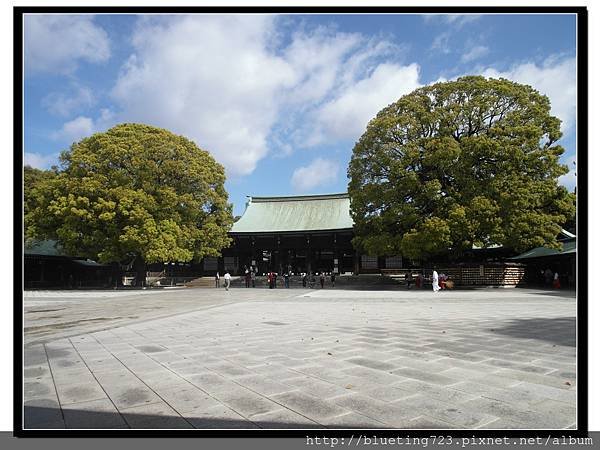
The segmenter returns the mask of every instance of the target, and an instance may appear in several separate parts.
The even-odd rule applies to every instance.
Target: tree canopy
[[[558,162],[564,148],[555,143],[561,138],[560,120],[550,114],[550,101],[531,87],[502,79],[489,79],[479,76],[469,76],[448,82],[438,83],[415,90],[379,112],[355,146],[348,171],[351,213],[355,223],[355,246],[369,253],[383,255],[401,254],[413,260],[429,259],[441,254],[459,255],[474,246],[487,247],[497,244],[520,252],[541,245],[557,247],[556,237],[563,223],[575,214],[574,196],[557,183],[558,177],[568,172],[568,168]]]
[[[97,133],[74,144],[60,156],[60,167],[54,176],[37,185],[37,205],[26,213],[27,230],[31,237],[57,240],[68,254],[88,257],[104,262],[121,261],[135,257],[138,273],[145,263],[198,260],[205,256],[216,256],[230,241],[227,235],[232,223],[232,209],[224,187],[225,175],[223,167],[215,161],[209,153],[197,147],[192,141],[163,129],[141,124],[121,124],[103,133]]]
[[[43,184],[55,177],[58,169],[54,166],[52,170],[42,170],[26,165],[23,170],[23,213],[26,218],[31,217],[30,212],[34,211],[43,201],[44,196],[43,191]],[[25,225],[25,235],[28,241],[32,241],[32,237],[38,234],[35,229],[35,224],[30,220],[26,220]]]

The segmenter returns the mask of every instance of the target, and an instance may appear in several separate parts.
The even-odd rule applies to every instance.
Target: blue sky
[[[385,106],[422,85],[470,74],[503,77],[529,84],[550,97],[554,114],[563,120],[564,161],[572,170],[560,182],[574,188],[576,61],[576,18],[571,15],[205,15],[153,16],[107,15],[38,15],[25,17],[25,163],[44,169],[56,163],[58,153],[80,138],[122,122],[142,122],[166,128],[193,140],[226,167],[228,178],[226,186],[236,214],[242,214],[247,195],[275,195],[344,192],[347,185],[346,170],[353,146],[372,117]]]

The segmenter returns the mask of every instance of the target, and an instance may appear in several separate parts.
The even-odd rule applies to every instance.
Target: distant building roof
[[[508,259],[516,260],[555,256],[570,254],[576,254],[576,239],[572,238],[567,240],[561,241],[563,249],[561,250],[552,249],[544,247],[538,247],[523,253],[517,256]]]
[[[107,264],[101,264],[89,259],[84,260],[78,259],[74,259],[73,262],[80,265],[92,267],[108,267],[111,265]]]
[[[575,238],[576,236],[576,235],[564,229],[561,229],[560,234],[568,238]]]
[[[297,232],[331,230],[344,230],[353,228],[353,222],[350,213],[350,200],[347,193],[336,194],[297,196],[273,197],[250,197],[245,212],[238,221],[234,223],[231,233]]]
[[[42,240],[31,243],[25,245],[24,253],[28,255],[55,256],[67,256],[63,250],[58,244],[56,240]]]

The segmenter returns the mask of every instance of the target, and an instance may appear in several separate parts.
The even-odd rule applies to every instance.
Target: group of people
[[[316,279],[312,272],[310,274],[302,273],[302,286],[306,288],[306,287],[313,288],[316,282]],[[319,281],[322,289],[325,286],[326,274],[325,272],[321,272],[319,276]],[[335,287],[336,275],[333,271],[330,275],[330,280],[332,287]]]
[[[245,285],[246,288],[256,288],[256,272],[255,268],[251,268],[245,267],[244,275]],[[316,279],[312,272],[309,274],[301,272],[302,286],[305,287],[313,288],[316,282]],[[266,276],[269,289],[273,289],[277,287],[277,283],[278,273],[273,271],[269,271]],[[223,286],[228,291],[231,284],[231,276],[228,270],[226,270],[223,279]],[[290,288],[290,271],[283,272],[284,288]],[[321,272],[319,276],[319,280],[321,288],[325,288],[326,272]],[[214,278],[216,288],[221,287],[221,277],[219,272],[217,271]],[[335,287],[336,278],[336,274],[332,272],[329,277],[332,287]]]
[[[544,282],[547,287],[553,286],[551,287],[555,289],[559,289],[561,288],[560,277],[558,273],[553,271],[549,268],[546,269],[541,271],[541,274],[544,279]]]
[[[450,289],[454,288],[454,283],[448,275],[442,273],[438,275],[437,271],[434,268],[432,276],[432,283],[433,291],[436,292],[443,289]]]
[[[437,292],[442,289],[452,289],[454,284],[450,277],[442,273],[440,274],[434,269],[432,275],[432,284],[433,292]],[[544,279],[545,285],[559,290],[561,287],[559,274],[548,268],[541,271],[541,275]],[[256,269],[245,267],[245,288],[256,287]],[[313,288],[316,282],[316,279],[312,272],[309,274],[305,273],[301,273],[302,285],[304,288],[308,287]],[[267,273],[267,280],[269,289],[276,289],[278,273],[271,271]],[[227,291],[229,290],[231,279],[230,273],[226,269],[223,279],[223,285]],[[290,272],[288,271],[283,274],[284,285],[285,289],[290,287]],[[322,289],[325,287],[326,273],[322,271],[319,275],[319,281]],[[409,290],[413,281],[413,276],[411,272],[406,275],[405,282]],[[415,280],[416,287],[420,289],[423,284],[423,278],[421,274],[418,274]],[[218,271],[215,276],[215,287],[220,288],[220,275]],[[332,287],[335,287],[336,275],[333,271],[330,275],[330,280]]]
[[[223,279],[224,279],[224,283],[223,284],[226,290],[229,290],[230,285],[231,281],[231,276],[227,270],[226,269]],[[218,271],[217,271],[215,275],[215,287],[218,288],[220,287],[220,275]]]

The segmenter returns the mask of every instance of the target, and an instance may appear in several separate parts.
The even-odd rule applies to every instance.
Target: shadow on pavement
[[[535,292],[535,295],[549,296],[575,299],[576,297],[576,291],[574,290],[551,290],[553,291],[547,290],[549,291],[539,291]]]
[[[511,320],[508,325],[502,328],[496,328],[494,332],[518,338],[531,339],[536,339],[558,345],[575,347],[576,343],[576,321],[574,317],[565,317],[561,318],[549,318],[517,319]]]
[[[25,405],[24,412],[25,416],[24,425],[24,430],[79,429],[304,429],[325,428],[324,426],[314,423],[296,423],[289,421],[281,421],[266,419],[247,420],[240,416],[238,418],[214,417],[191,413],[185,418],[179,415],[137,414],[122,412],[96,411],[72,409],[68,407],[62,410],[58,408]],[[340,423],[329,424],[327,428],[357,428],[361,429],[372,428],[387,428],[383,425],[376,427],[367,423],[352,423],[352,425],[345,425],[340,417]],[[237,416],[234,412],[223,407],[225,415]]]

